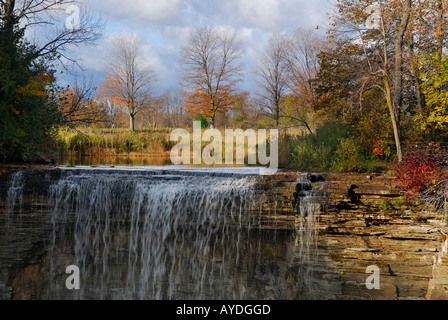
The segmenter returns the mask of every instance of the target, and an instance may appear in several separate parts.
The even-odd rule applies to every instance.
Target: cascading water
[[[214,252],[215,247],[224,247],[228,234],[226,228],[233,224],[239,225],[251,209],[252,182],[250,178],[224,178],[196,176],[189,177],[169,176],[153,176],[117,174],[100,174],[90,175],[87,173],[79,175],[69,175],[51,187],[50,197],[53,210],[53,244],[61,244],[58,235],[66,234],[67,225],[73,225],[75,265],[82,266],[81,274],[91,274],[92,287],[97,289],[99,298],[147,299],[177,298],[176,287],[181,282],[181,278],[194,280],[188,298],[205,298],[207,285],[207,273],[217,259],[225,259]],[[120,262],[126,261],[125,268],[126,274],[122,275],[114,271],[110,256],[121,257]],[[107,288],[105,284],[113,283],[118,278],[125,278],[125,288],[120,292]],[[78,292],[80,299],[90,295],[84,288]],[[89,268],[98,269],[92,272]]]
[[[303,284],[300,288],[300,296],[305,299],[311,299],[316,296],[316,292],[319,288],[314,281],[317,277],[312,274],[316,269],[316,267],[319,263],[318,256],[318,233],[317,228],[319,220],[319,214],[322,209],[322,203],[319,192],[313,189],[310,182],[305,175],[301,175],[298,179],[298,184],[300,191],[297,196],[298,202],[297,204],[299,216],[297,223],[296,247],[298,248],[298,256],[301,261],[300,266],[300,270],[298,274],[299,279],[298,282]]]
[[[310,299],[314,297],[315,283],[312,270],[316,262],[317,235],[315,228],[319,204],[313,191],[307,188],[299,196],[296,230],[280,230],[260,228],[261,198],[255,187],[258,176],[250,175],[201,171],[179,171],[66,169],[55,183],[50,184],[48,210],[51,221],[50,232],[43,251],[41,269],[47,272],[40,299]],[[81,285],[79,290],[68,291],[65,285],[65,268],[69,265],[79,266]],[[8,192],[8,203],[15,203],[21,193],[22,179],[18,173]]]
[[[18,205],[18,211],[21,211],[21,206],[23,202],[24,175],[22,171],[18,171],[11,175],[9,188],[7,193],[6,202],[6,212],[9,213],[13,212]]]

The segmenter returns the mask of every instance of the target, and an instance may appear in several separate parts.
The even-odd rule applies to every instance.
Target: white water
[[[48,208],[51,212],[51,231],[48,250],[50,280],[42,298],[53,299],[283,299],[313,299],[315,289],[312,271],[316,258],[317,235],[314,227],[320,206],[311,190],[302,195],[295,233],[256,229],[258,216],[254,214],[260,206],[259,196],[254,188],[257,177],[254,171],[244,169],[234,170],[168,170],[161,168],[144,169],[102,168],[78,168],[63,168],[63,177],[50,187]],[[20,206],[24,180],[18,173],[12,181],[8,194],[8,211]],[[70,292],[65,288],[65,268],[68,264],[80,267],[81,289]]]
[[[19,206],[18,210],[21,211],[21,205],[23,202],[23,198],[24,178],[22,170],[14,173],[11,177],[7,194],[6,203],[6,212],[9,213],[13,212],[16,208],[16,206]]]
[[[186,279],[191,281],[190,298],[201,299],[207,295],[206,287],[214,286],[207,282],[207,274],[216,260],[226,258],[217,256],[214,247],[224,247],[227,239],[227,228],[233,225],[239,226],[252,209],[253,178],[234,178],[202,176],[153,176],[117,173],[91,174],[87,172],[82,174],[69,175],[51,187],[50,197],[53,210],[53,245],[60,245],[58,235],[67,233],[65,229],[70,222],[74,223],[74,264],[81,267],[81,274],[90,276],[91,286],[102,299],[149,299],[176,298],[176,292]],[[111,261],[111,256],[121,257],[120,265],[127,271],[123,274],[117,274]],[[109,288],[109,284],[120,282],[120,288]],[[85,297],[85,287],[78,292],[80,299]]]
[[[312,273],[316,270],[315,266],[319,264],[317,252],[318,252],[318,232],[316,227],[319,221],[319,217],[318,213],[322,210],[322,204],[316,196],[319,194],[316,191],[312,190],[310,182],[303,175],[299,177],[298,182],[308,187],[309,191],[303,191],[300,199],[298,211],[301,217],[297,221],[297,234],[295,243],[298,252],[298,256],[301,260],[300,267],[298,274],[299,279],[298,282],[302,283],[301,288],[300,296],[307,299],[311,299],[317,295],[315,291],[319,289],[314,281],[315,277]]]

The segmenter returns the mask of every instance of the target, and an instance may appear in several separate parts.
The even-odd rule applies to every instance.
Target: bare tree
[[[150,127],[154,130],[158,128],[162,123],[163,119],[163,111],[159,99],[153,98],[154,97],[149,97],[149,98],[145,105],[145,108],[142,109],[140,117],[143,121],[144,126],[146,127]]]
[[[289,74],[288,57],[288,44],[290,40],[286,34],[282,33],[272,34],[269,40],[256,71],[261,107],[267,114],[273,117],[277,127],[279,127],[280,123],[282,104],[287,94],[290,93],[291,79]]]
[[[109,68],[106,72],[107,78],[103,85],[105,90],[118,101],[119,101],[127,108],[130,119],[130,131],[135,133],[135,117],[140,111],[151,103],[151,92],[154,82],[156,81],[154,72],[149,67],[144,57],[143,45],[138,36],[124,33],[118,36],[113,40],[113,49],[111,53],[111,58],[108,64]]]
[[[115,92],[111,92],[111,88],[109,86],[109,82],[105,81],[99,85],[99,90],[95,94],[95,101],[101,105],[104,111],[106,116],[105,120],[107,127],[112,129],[112,133],[115,128],[120,128],[120,116],[123,112],[125,107],[121,101],[121,100],[116,98],[113,94]]]
[[[44,35],[36,43],[35,58],[43,58],[51,60],[59,60],[66,67],[68,62],[77,64],[77,60],[71,57],[69,49],[71,46],[88,45],[92,45],[102,38],[105,22],[101,19],[95,17],[87,12],[80,12],[81,2],[74,0],[0,0],[0,23],[7,32],[13,32],[15,27],[19,27],[23,30],[27,30],[32,27],[44,29],[38,29],[40,35]],[[58,18],[63,17],[67,18],[66,10],[70,6],[80,11],[75,14],[77,14],[77,22],[71,29],[64,25],[62,27]]]
[[[301,97],[308,104],[310,104],[314,94],[313,85],[313,81],[316,77],[319,70],[319,54],[328,46],[328,42],[323,39],[317,34],[315,30],[298,28],[293,34],[289,43],[287,59],[291,78],[291,89],[296,95]]]
[[[205,25],[195,29],[190,35],[187,46],[181,48],[181,54],[182,56],[180,62],[183,68],[183,77],[184,85],[191,90],[190,95],[192,102],[189,109],[194,112],[203,113],[211,118],[211,125],[215,126],[215,117],[217,112],[223,112],[227,111],[231,104],[231,96],[234,89],[239,80],[241,69],[238,61],[241,56],[241,42],[237,40],[236,32],[229,29],[220,29]]]
[[[120,124],[119,117],[120,112],[121,114],[121,106],[115,103],[114,99],[110,97],[106,96],[98,96],[96,97],[96,101],[100,106],[104,113],[104,121],[107,127],[112,129],[112,133],[115,128],[119,128]]]
[[[176,91],[167,91],[158,99],[163,111],[164,115],[165,115],[164,124],[166,127],[175,128],[179,127],[185,115],[185,111],[182,107],[184,98],[180,92]]]

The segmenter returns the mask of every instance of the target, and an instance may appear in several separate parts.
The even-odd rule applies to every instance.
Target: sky
[[[180,48],[185,45],[189,34],[194,28],[202,24],[208,24],[216,26],[227,26],[236,30],[238,37],[243,43],[243,53],[244,81],[242,86],[247,88],[252,86],[251,78],[260,55],[271,33],[282,31],[291,31],[297,28],[314,29],[319,26],[318,32],[324,33],[325,27],[328,22],[327,13],[331,6],[331,0],[125,0],[82,0],[80,7],[81,15],[87,12],[106,21],[106,26],[103,38],[93,47],[78,47],[71,54],[78,60],[84,71],[79,70],[77,78],[93,79],[95,86],[103,81],[113,37],[122,32],[134,33],[143,41],[146,61],[156,74],[158,80],[155,86],[155,93],[162,93],[167,90],[174,90],[180,88]],[[74,83],[75,76],[64,72],[59,78],[62,85]]]

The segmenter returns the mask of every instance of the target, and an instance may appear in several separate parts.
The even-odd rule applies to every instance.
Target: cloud
[[[159,81],[158,85],[161,89],[178,87],[180,80],[179,69],[180,48],[185,45],[189,34],[194,28],[201,24],[206,23],[218,26],[228,26],[237,31],[238,37],[242,40],[244,53],[243,60],[247,79],[257,63],[259,55],[263,50],[270,33],[286,30],[292,30],[298,27],[307,28],[314,28],[325,23],[324,10],[332,0],[220,0],[90,0],[86,0],[85,5],[91,8],[93,12],[97,12],[108,21],[105,39],[95,48],[78,49],[77,52],[84,61],[82,62],[85,68],[103,72],[106,67],[107,55],[111,48],[110,37],[119,32],[136,32],[146,42],[145,52],[148,62],[156,71]]]
[[[256,0],[225,0],[227,1],[213,0],[204,1],[202,0],[190,0],[189,3],[193,7],[196,14],[209,23],[228,24],[238,27],[258,28],[265,31],[279,31],[285,29],[293,29],[297,27],[313,27],[325,21],[324,13],[325,9],[329,7],[330,2],[335,0]]]
[[[255,1],[247,0],[236,1],[238,10],[237,11],[241,16],[242,21],[244,21],[248,24],[266,29],[270,29],[275,28],[280,17],[280,11],[279,7],[280,3],[278,0]]]
[[[120,0],[105,0],[104,5],[107,9],[108,12],[112,12],[115,16],[133,20],[150,22],[155,23],[169,24],[176,20],[180,13],[181,4],[181,0],[128,0],[124,1]]]

